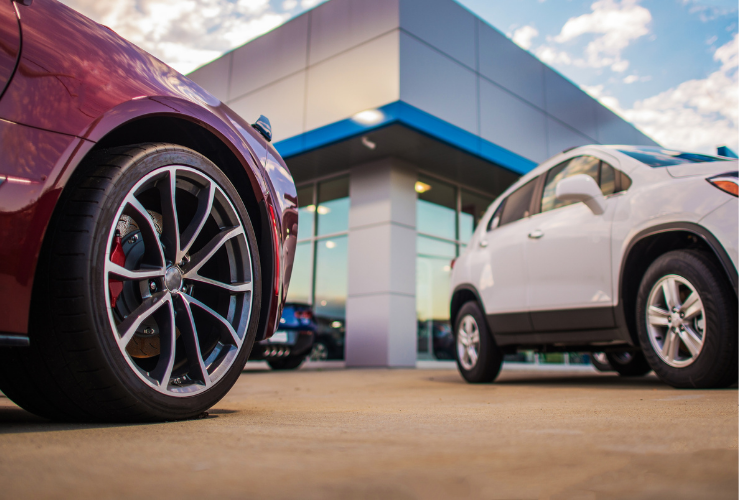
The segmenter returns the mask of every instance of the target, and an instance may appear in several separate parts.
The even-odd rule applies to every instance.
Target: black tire
[[[653,262],[643,277],[638,293],[636,307],[636,320],[640,344],[648,362],[660,379],[673,387],[682,388],[720,388],[729,386],[737,382],[738,355],[737,350],[737,299],[723,271],[706,253],[696,250],[679,250],[666,253]],[[647,313],[651,293],[657,283],[673,275],[690,284],[698,294],[703,306],[703,320],[702,347],[695,357],[690,353],[692,361],[686,366],[676,367],[669,364],[658,354],[649,333]],[[681,340],[678,353],[688,353],[687,345]],[[685,295],[687,286],[683,285],[678,290]],[[665,327],[665,339],[670,329]],[[670,317],[670,326],[675,324]]]
[[[489,330],[483,314],[477,302],[468,302],[463,305],[458,314],[454,327],[455,344],[457,345],[456,358],[458,369],[465,380],[470,383],[488,383],[494,381],[500,372],[504,356],[502,351],[498,348]],[[467,318],[472,318],[479,333],[479,349],[476,362],[470,366],[465,366],[464,355],[459,353],[462,349],[460,342],[460,332],[464,333],[463,326]]]
[[[610,372],[615,371],[608,361],[605,353],[591,353],[590,356],[591,363],[598,371],[603,372]]]
[[[643,353],[635,351],[624,351],[622,352],[607,352],[606,356],[611,367],[611,371],[616,371],[620,376],[629,377],[636,377],[643,376],[649,373],[652,369],[648,363]]]
[[[305,356],[291,356],[281,359],[277,359],[268,361],[268,365],[274,370],[293,370],[298,368],[302,364],[305,359]]]
[[[0,389],[20,407],[47,418],[71,421],[112,421],[121,422],[175,420],[196,417],[219,401],[237,380],[253,345],[258,324],[261,295],[261,274],[255,234],[246,209],[238,193],[226,176],[210,161],[193,150],[170,144],[141,144],[94,152],[78,167],[64,190],[48,228],[38,263],[34,288],[29,329],[30,348],[0,349]],[[250,247],[252,293],[249,314],[239,325],[241,343],[235,340],[231,366],[214,377],[202,373],[204,390],[194,389],[192,395],[173,396],[181,384],[188,383],[194,361],[178,347],[186,343],[193,350],[192,338],[201,343],[216,327],[198,327],[192,337],[181,333],[181,319],[162,327],[158,342],[171,342],[170,369],[163,372],[160,392],[154,389],[133,366],[128,344],[119,347],[119,333],[112,325],[107,306],[112,292],[107,289],[109,244],[113,231],[123,219],[114,220],[128,193],[141,179],[169,165],[185,166],[217,184],[220,201],[224,193],[231,203],[229,217],[238,218],[244,229],[244,237],[228,244]],[[192,296],[195,285],[188,290],[183,277],[176,292],[162,274],[160,296],[170,296],[168,306],[159,306],[174,318],[175,302],[187,293]],[[201,246],[198,237],[210,238],[203,230],[210,225],[214,212],[204,212],[204,221],[189,240],[191,253]],[[146,359],[162,359],[167,345],[159,343],[159,354]],[[172,266],[164,254],[166,245],[161,249],[162,266]],[[141,242],[153,234],[156,242],[156,234],[140,230]],[[151,229],[159,227],[151,214]],[[207,267],[211,262],[209,256],[201,258]],[[147,281],[139,278],[138,286]],[[178,183],[177,200],[181,197]],[[184,269],[187,261],[178,264]]]

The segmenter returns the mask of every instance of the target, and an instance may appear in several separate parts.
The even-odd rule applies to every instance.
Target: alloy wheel
[[[462,318],[456,340],[457,346],[458,358],[462,366],[467,370],[472,370],[477,363],[480,351],[480,333],[478,325],[474,317],[468,314]]]
[[[683,277],[674,274],[665,276],[655,283],[648,297],[646,319],[647,332],[652,346],[659,357],[671,367],[680,368],[688,366],[696,360],[704,345],[706,336],[706,326],[705,309],[700,296],[691,283]]]
[[[203,172],[189,167],[176,165],[158,168],[142,178],[127,194],[119,207],[109,233],[104,276],[109,323],[118,345],[129,366],[150,387],[169,396],[180,397],[191,396],[209,389],[225,375],[236,359],[245,339],[252,311],[253,280],[252,257],[244,225],[232,202],[217,182]]]

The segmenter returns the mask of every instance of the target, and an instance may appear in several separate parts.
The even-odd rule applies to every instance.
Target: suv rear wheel
[[[482,383],[491,382],[496,378],[500,371],[503,359],[503,353],[496,345],[489,331],[481,309],[476,302],[467,302],[459,311],[455,325],[456,351],[457,364],[461,374],[466,381],[472,383]]]
[[[724,274],[704,252],[693,250],[679,250],[667,253],[658,258],[648,269],[641,283],[637,299],[637,324],[640,343],[647,360],[660,379],[675,387],[688,388],[712,388],[729,386],[737,381],[737,303],[736,298]]]

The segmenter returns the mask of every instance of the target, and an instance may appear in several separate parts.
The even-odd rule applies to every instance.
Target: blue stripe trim
[[[382,114],[382,118],[370,125],[360,123],[352,118],[343,120],[275,143],[275,147],[280,154],[285,159],[338,142],[393,124],[401,124],[461,150],[506,168],[519,174],[525,174],[535,167],[536,163],[506,149],[410,105],[402,101],[398,101],[378,108]]]

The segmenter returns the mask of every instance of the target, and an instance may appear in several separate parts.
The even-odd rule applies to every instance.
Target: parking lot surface
[[[674,390],[651,376],[632,380],[588,371],[549,371],[505,370],[496,384],[472,386],[464,383],[456,371],[447,369],[388,370],[384,369],[352,370],[310,367],[293,372],[272,372],[253,367],[243,374],[231,393],[204,418],[193,421],[139,425],[96,425],[51,423],[26,413],[0,396],[0,498],[62,498],[211,499],[272,498],[411,499],[415,498],[554,499],[654,499],[737,498],[737,390]]]

